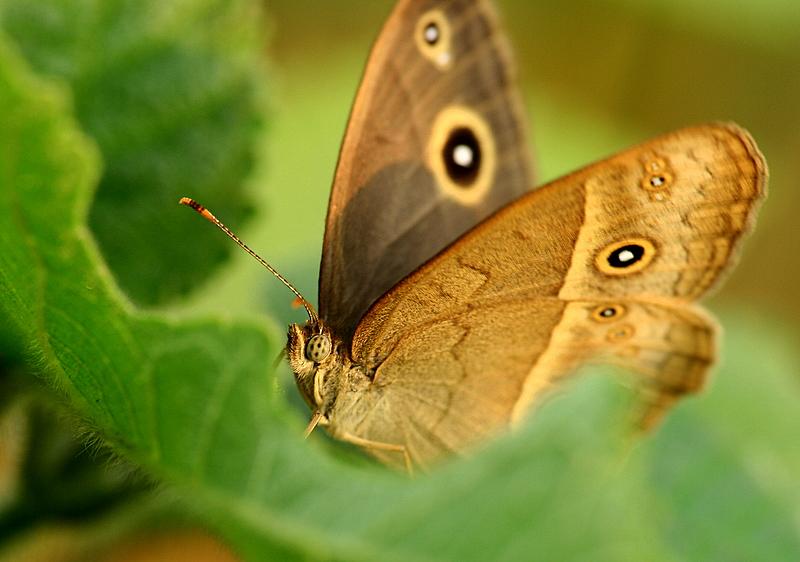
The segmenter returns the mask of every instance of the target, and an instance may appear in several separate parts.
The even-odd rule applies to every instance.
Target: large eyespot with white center
[[[619,304],[604,304],[597,307],[593,310],[591,315],[594,320],[601,323],[608,323],[616,321],[622,318],[626,313],[625,307]]]
[[[595,260],[596,267],[605,274],[617,276],[627,275],[642,271],[651,263],[656,254],[656,247],[650,240],[642,238],[632,238],[613,243],[607,246],[598,253]]]
[[[430,10],[420,17],[415,27],[415,41],[420,53],[432,62],[440,70],[447,70],[452,65],[451,34],[451,29],[448,19],[441,10]]]
[[[433,172],[439,186],[446,195],[465,205],[471,205],[480,201],[493,181],[497,162],[494,138],[487,122],[476,112],[464,106],[454,106],[443,109],[436,117],[432,126],[426,154],[428,165]]]
[[[326,334],[318,334],[311,337],[307,342],[305,348],[305,355],[308,360],[316,363],[320,363],[330,355],[332,348],[331,340]]]

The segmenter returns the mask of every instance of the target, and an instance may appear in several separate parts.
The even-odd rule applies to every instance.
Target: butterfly
[[[319,313],[282,277],[196,201],[181,199],[215,223],[293,290],[308,313],[308,322],[289,326],[286,353],[299,390],[313,413],[307,432],[324,425],[333,437],[355,444],[389,465],[426,467],[451,454],[460,453],[525,418],[558,383],[586,363],[613,363],[637,372],[644,403],[641,427],[653,427],[680,397],[701,389],[716,358],[716,323],[695,301],[713,288],[731,267],[766,192],[767,165],[749,133],[733,124],[709,124],[668,133],[534,190],[521,108],[507,45],[490,2],[482,0],[399,0],[373,47],[349,120],[330,196],[319,279]]]

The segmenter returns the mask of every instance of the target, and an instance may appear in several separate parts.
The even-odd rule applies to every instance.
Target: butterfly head
[[[332,403],[335,396],[336,375],[343,367],[343,361],[340,351],[340,344],[330,331],[320,321],[307,323],[303,325],[291,324],[288,331],[287,355],[290,366],[295,376],[296,382],[307,403],[315,410],[322,411]]]

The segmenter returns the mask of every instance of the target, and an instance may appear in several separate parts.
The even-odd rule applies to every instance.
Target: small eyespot
[[[670,187],[672,182],[672,175],[666,172],[660,172],[643,178],[642,183],[643,188],[649,191],[662,191]]]
[[[328,357],[331,352],[332,346],[330,338],[324,334],[319,334],[311,337],[306,344],[305,353],[307,359],[315,363],[319,363]]]
[[[647,267],[656,254],[656,247],[651,241],[641,238],[635,238],[621,241],[609,245],[597,254],[595,262],[598,269],[604,273],[612,275],[626,275],[640,271]]]
[[[626,311],[624,306],[617,304],[606,304],[596,307],[592,313],[592,317],[596,322],[606,323],[618,320],[625,315]]]
[[[415,40],[420,53],[442,71],[447,70],[451,65],[452,60],[451,43],[451,30],[448,19],[443,11],[435,9],[424,13],[417,22],[415,32]]]
[[[624,325],[612,328],[607,332],[606,337],[607,340],[612,343],[618,343],[630,339],[635,333],[635,329],[629,324]]]
[[[673,182],[673,177],[668,168],[667,162],[661,158],[652,158],[644,162],[644,175],[641,180],[641,187],[650,193],[652,199],[659,202],[664,201],[669,197],[669,190]]]

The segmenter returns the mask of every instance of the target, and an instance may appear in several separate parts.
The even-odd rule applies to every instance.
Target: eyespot
[[[446,16],[441,10],[430,10],[422,15],[417,22],[415,32],[415,41],[420,52],[436,66],[443,71],[449,68],[452,61],[451,44],[451,29]]]
[[[644,161],[644,174],[641,180],[641,187],[650,193],[651,198],[656,201],[665,201],[669,195],[669,190],[673,183],[673,174],[669,171],[667,162],[662,158],[654,157]]]
[[[664,170],[644,177],[642,180],[642,187],[649,191],[662,191],[668,189],[672,183],[672,175]]]
[[[626,324],[609,329],[606,335],[607,340],[612,343],[618,343],[629,339],[634,336],[635,330],[633,326],[629,324]]]
[[[315,363],[319,363],[328,357],[331,352],[332,346],[330,338],[324,334],[319,334],[311,337],[306,344],[305,349],[305,355],[307,359]]]
[[[615,276],[632,274],[640,271],[647,267],[656,255],[656,248],[652,242],[643,238],[634,238],[617,242],[607,246],[597,254],[595,261],[597,268],[604,273]]]
[[[624,316],[626,312],[626,310],[624,306],[617,304],[605,304],[599,306],[593,310],[592,317],[596,322],[606,323],[618,320]]]
[[[437,115],[432,126],[426,154],[429,168],[433,171],[439,187],[449,196],[464,204],[470,205],[480,201],[483,195],[490,186],[495,172],[496,160],[495,143],[490,129],[486,121],[477,113],[463,106],[448,106]]]

